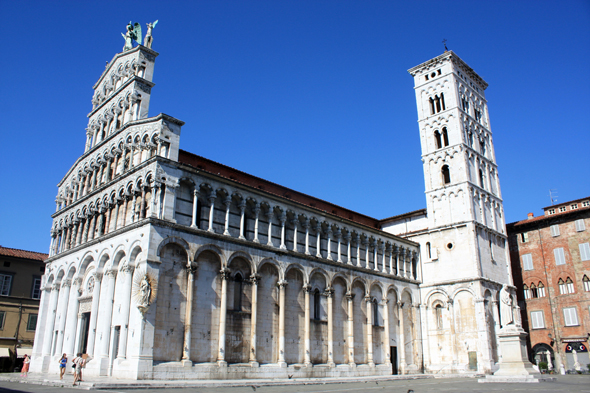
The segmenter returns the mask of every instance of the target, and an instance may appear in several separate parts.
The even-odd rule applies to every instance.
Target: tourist
[[[30,359],[26,353],[24,356],[23,366],[21,372],[21,376],[28,377],[29,366],[30,364]]]
[[[74,381],[73,386],[75,386],[77,382],[82,381],[82,369],[85,365],[85,361],[82,357],[82,353],[78,353],[76,357],[73,360],[74,366],[75,364]]]
[[[60,376],[60,380],[62,380],[65,373],[67,362],[67,357],[65,353],[64,353],[61,358],[59,362],[59,368]]]

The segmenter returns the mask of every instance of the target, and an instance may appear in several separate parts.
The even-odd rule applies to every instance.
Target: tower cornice
[[[442,64],[446,61],[450,61],[459,67],[470,77],[479,84],[484,90],[488,87],[488,83],[480,76],[457,55],[452,51],[447,51],[442,54],[436,57],[410,69],[407,71],[413,76],[417,76],[415,75],[429,69],[433,66],[440,64]]]

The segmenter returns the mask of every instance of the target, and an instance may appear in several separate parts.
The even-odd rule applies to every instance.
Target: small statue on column
[[[154,21],[156,22],[151,23],[147,23],[147,32],[144,40],[145,44],[146,47],[151,49],[153,41],[152,32],[153,28],[155,28],[157,23],[158,23],[158,20]]]

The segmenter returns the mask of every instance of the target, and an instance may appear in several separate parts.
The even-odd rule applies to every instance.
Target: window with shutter
[[[578,321],[577,312],[575,307],[571,307],[569,308],[564,308],[563,310],[564,314],[565,326],[578,326]]]
[[[560,235],[559,225],[552,225],[550,226],[551,234],[554,238],[555,237]]]
[[[584,275],[583,278],[583,283],[584,289],[586,292],[590,292],[590,280],[587,275]]]
[[[567,294],[567,290],[565,282],[561,279],[559,279],[558,284],[560,292],[560,294]]]
[[[12,281],[12,275],[2,274],[0,274],[0,295],[3,296],[9,296],[10,294],[11,285]]]
[[[531,311],[531,315],[532,327],[534,329],[540,329],[545,327],[544,322],[544,320],[543,311]]]
[[[566,263],[565,261],[565,257],[563,248],[557,248],[555,249],[554,250],[554,256],[556,265],[562,265]]]
[[[532,254],[525,254],[522,256],[523,270],[533,270]]]
[[[527,285],[525,284],[523,287],[523,291],[525,300],[528,299],[532,298],[531,297],[530,291]]]
[[[590,243],[581,243],[583,244],[579,244],[580,256],[582,261],[585,261],[590,260]]]
[[[583,219],[579,219],[575,221],[575,228],[577,232],[580,232],[585,230],[585,224]]]
[[[539,297],[545,297],[546,293],[545,292],[545,288],[543,283],[539,281],[538,290]]]
[[[568,277],[566,281],[567,292],[571,294],[574,293],[575,293],[575,289],[574,284],[571,279],[571,278]]]

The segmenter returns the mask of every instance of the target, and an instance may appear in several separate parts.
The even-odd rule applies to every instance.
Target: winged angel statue
[[[125,45],[122,51],[127,51],[133,48],[132,40],[134,40],[141,45],[142,41],[142,33],[140,24],[136,22],[134,25],[131,20],[127,26],[127,30],[126,34],[121,33],[125,40]]]

